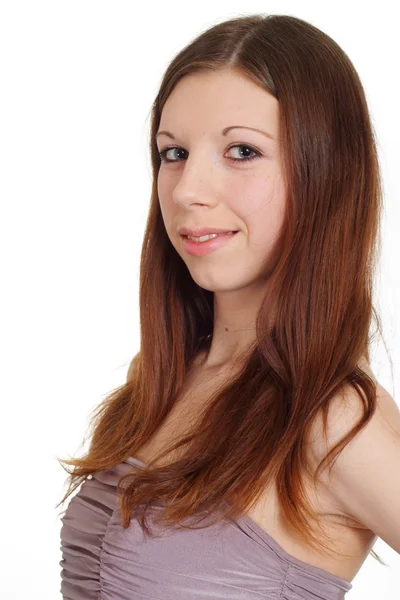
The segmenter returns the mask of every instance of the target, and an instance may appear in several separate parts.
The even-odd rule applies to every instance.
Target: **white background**
[[[392,375],[383,344],[378,344],[370,365],[381,384],[396,398],[400,352],[400,335],[397,321],[400,287],[398,261],[399,248],[399,107],[398,63],[400,49],[396,3],[284,1],[215,1],[211,3],[107,1],[13,1],[0,2],[0,143],[1,357],[2,434],[1,438],[2,596],[8,600],[60,600],[60,520],[55,506],[63,496],[66,473],[55,459],[80,454],[91,410],[125,380],[128,363],[139,347],[138,283],[140,250],[151,190],[148,144],[151,106],[168,63],[178,51],[204,29],[240,14],[265,13],[288,14],[310,21],[337,41],[353,61],[364,85],[378,139],[385,189],[385,211],[378,297],[386,341],[395,369]],[[369,556],[353,582],[349,600],[373,599],[386,600],[400,598],[400,556],[379,539],[374,548],[391,566],[383,567]]]

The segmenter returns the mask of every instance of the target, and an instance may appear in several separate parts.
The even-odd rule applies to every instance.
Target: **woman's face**
[[[174,162],[162,162],[158,175],[158,196],[166,231],[172,244],[185,263],[192,277],[201,288],[216,292],[231,291],[250,286],[254,288],[265,285],[269,272],[277,258],[277,240],[283,223],[286,195],[281,167],[280,144],[278,137],[279,104],[276,98],[248,79],[230,70],[221,70],[217,72],[189,74],[179,81],[166,101],[162,112],[159,131],[168,131],[173,135],[159,134],[156,139],[159,152],[169,148],[164,157]],[[184,239],[177,230],[184,226],[193,229],[206,227],[237,231],[228,242],[217,249],[199,256],[186,252]],[[230,130],[223,136],[222,131],[231,126],[243,126]],[[270,135],[265,135],[249,128],[257,128]]]

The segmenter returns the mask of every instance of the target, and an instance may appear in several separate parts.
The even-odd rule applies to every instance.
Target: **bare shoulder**
[[[129,365],[126,378],[127,382],[131,381],[133,378],[134,373],[136,369],[138,360],[138,354],[136,354],[131,361]]]
[[[326,454],[334,446],[348,433],[355,427],[360,420],[364,412],[364,407],[360,396],[350,384],[346,390],[331,399],[328,413],[326,439],[324,435],[322,414],[318,415],[313,424],[308,442],[310,454],[310,460],[319,462]],[[376,410],[367,425],[355,437],[350,444],[359,437],[367,437],[372,442],[377,436],[381,436],[383,432],[400,439],[400,410],[394,399],[389,393],[377,380],[368,363],[364,359],[358,364],[371,378],[376,386]]]
[[[373,532],[398,552],[400,548],[400,523],[398,517],[398,499],[400,495],[400,471],[398,467],[400,460],[400,410],[394,399],[389,393],[375,378],[368,364],[364,362],[361,366],[374,381],[376,385],[376,410],[366,425],[353,438],[337,456],[330,471],[325,467],[318,479],[337,513],[362,528]],[[315,468],[331,449],[347,435],[359,422],[364,412],[363,404],[357,391],[350,386],[348,390],[332,399],[327,421],[326,437],[324,436],[322,415],[314,421],[308,444],[308,457],[311,467]]]

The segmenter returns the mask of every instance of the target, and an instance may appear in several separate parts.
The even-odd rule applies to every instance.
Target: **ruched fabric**
[[[124,529],[120,522],[120,512],[116,496],[116,487],[120,476],[145,463],[132,456],[117,467],[97,473],[85,481],[70,502],[62,519],[61,538],[61,592],[64,600],[206,600],[342,600],[352,587],[351,583],[315,566],[306,563],[289,554],[262,528],[246,515],[232,523],[226,521],[197,530],[175,528],[163,530],[149,519],[154,536],[145,536],[137,519],[132,518],[129,528]],[[151,510],[161,510],[158,505]]]

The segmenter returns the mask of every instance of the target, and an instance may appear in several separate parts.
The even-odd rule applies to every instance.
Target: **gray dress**
[[[149,519],[151,530],[157,534],[153,537],[145,536],[137,520],[133,518],[127,530],[121,526],[116,494],[117,480],[134,466],[145,464],[132,456],[118,466],[97,473],[82,484],[78,492],[71,499],[62,520],[61,537],[61,592],[64,600],[206,600],[342,600],[352,587],[351,583],[320,568],[308,564],[289,554],[262,528],[246,515],[232,523],[227,521],[196,530],[176,528],[161,530]],[[160,510],[159,506],[152,506],[151,510]]]

